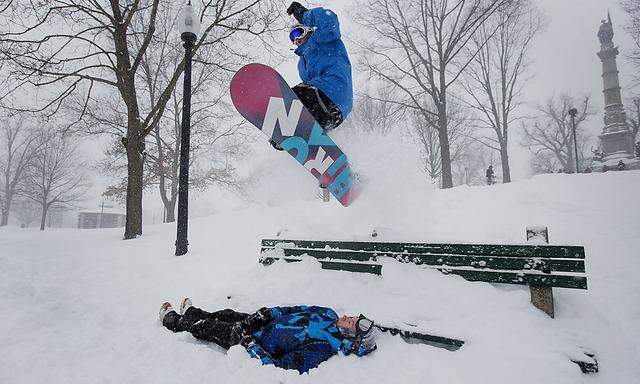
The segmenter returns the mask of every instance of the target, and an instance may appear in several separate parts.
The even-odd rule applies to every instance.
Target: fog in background
[[[535,38],[530,56],[533,61],[528,74],[531,79],[527,83],[523,93],[530,113],[533,106],[543,103],[552,96],[567,92],[577,96],[590,96],[594,109],[599,113],[585,123],[594,139],[594,147],[597,143],[597,135],[602,130],[603,103],[600,60],[595,54],[601,49],[596,35],[602,19],[610,12],[615,32],[614,41],[621,53],[618,59],[623,96],[628,101],[631,69],[624,57],[632,42],[623,29],[626,19],[616,0],[534,0],[536,4],[545,12],[549,22],[545,31]],[[218,190],[214,187],[205,192],[191,192],[190,217],[204,216],[222,209],[230,209],[241,204],[243,200],[228,192]],[[520,124],[516,123],[512,127],[509,147],[512,179],[517,180],[529,177],[528,151],[520,145]],[[360,33],[350,17],[353,1],[342,1],[301,2],[307,7],[322,6],[333,9],[340,18],[347,48],[353,51],[353,43],[349,40]],[[287,31],[283,31],[281,40],[277,42],[277,54],[284,59],[279,63],[269,62],[278,69],[292,86],[300,81],[296,68],[297,60],[287,36]],[[155,187],[145,193],[143,208],[145,225],[162,222],[163,207]],[[101,195],[109,181],[94,171],[90,196],[81,206],[84,211],[100,211],[100,205],[104,200]],[[86,159],[94,163],[101,159],[107,144],[104,136],[91,139],[87,139],[81,149]],[[359,73],[356,64],[358,59],[352,51],[351,59],[354,66],[354,85],[356,94],[368,80],[367,74]],[[253,145],[256,151],[271,151],[265,139]],[[109,211],[124,212],[124,207],[108,200],[105,204],[113,206]],[[61,225],[75,227],[75,215],[69,215]],[[499,155],[495,154],[495,165],[500,164]],[[182,80],[178,86],[182,88]]]

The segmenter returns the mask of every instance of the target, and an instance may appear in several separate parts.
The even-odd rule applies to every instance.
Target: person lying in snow
[[[162,303],[159,313],[160,320],[165,327],[174,332],[189,332],[198,339],[210,341],[226,349],[238,344],[243,346],[251,356],[260,359],[264,365],[272,364],[283,369],[295,369],[301,374],[307,372],[332,356],[340,352],[346,355],[353,353],[360,357],[377,349],[373,328],[373,322],[362,315],[358,317],[339,316],[332,309],[318,306],[304,306],[262,308],[252,314],[242,313],[227,309],[211,313],[193,306],[190,298],[184,298],[180,306],[180,314],[176,313],[169,302]]]

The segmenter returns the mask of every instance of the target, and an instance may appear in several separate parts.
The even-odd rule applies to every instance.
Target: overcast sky
[[[542,103],[551,96],[566,92],[579,96],[590,96],[596,109],[601,112],[603,105],[600,59],[596,55],[600,48],[597,32],[601,22],[610,10],[614,28],[614,42],[620,49],[621,54],[618,61],[624,96],[631,70],[623,57],[632,45],[632,41],[623,31],[623,25],[626,21],[624,13],[619,7],[617,0],[533,0],[544,11],[550,21],[548,27],[534,42],[530,55],[534,61],[529,72],[533,77],[525,89],[524,96],[531,105]],[[518,138],[514,134],[510,144],[513,178],[518,180],[527,176],[527,151],[518,146]],[[317,1],[312,3],[335,10],[339,15],[344,33],[350,35],[359,33],[349,18],[348,8],[354,1]],[[291,85],[299,82],[295,65],[298,60],[291,51],[291,60],[278,67]],[[602,129],[602,113],[588,121],[590,131],[596,136]],[[310,2],[301,2],[311,8]],[[284,39],[284,45],[289,42]]]

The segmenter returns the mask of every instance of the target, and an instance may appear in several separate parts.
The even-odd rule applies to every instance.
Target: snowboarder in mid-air
[[[298,71],[302,82],[292,88],[300,101],[324,130],[329,131],[340,125],[351,111],[353,102],[352,73],[351,65],[346,48],[341,39],[339,22],[336,14],[330,10],[320,7],[309,10],[297,2],[292,2],[286,11],[299,22],[290,29],[289,38],[291,42],[297,46],[295,54],[299,56]],[[276,149],[283,150],[276,142],[270,141],[271,145]]]
[[[332,309],[315,306],[302,306],[263,308],[252,314],[241,313],[228,309],[210,313],[193,306],[190,298],[184,298],[180,306],[180,314],[174,311],[170,303],[166,302],[161,306],[159,313],[160,320],[165,327],[174,332],[189,332],[198,339],[214,342],[227,350],[235,345],[242,345],[252,357],[260,359],[264,365],[272,364],[280,368],[297,370],[301,374],[310,370],[339,352],[346,355],[353,353],[358,356],[366,355],[376,349],[374,323],[363,315],[358,317],[338,316]]]

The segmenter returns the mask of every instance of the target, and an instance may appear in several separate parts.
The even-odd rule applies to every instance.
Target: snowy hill
[[[639,280],[640,210],[637,199],[640,171],[584,175],[548,175],[504,185],[434,190],[423,176],[409,146],[382,160],[382,146],[367,153],[354,152],[353,158],[369,184],[365,193],[349,209],[317,200],[315,186],[292,161],[282,165],[281,153],[263,152],[253,204],[190,221],[190,251],[185,257],[173,257],[175,225],[147,226],[141,239],[121,242],[122,230],[63,230],[40,232],[0,228],[0,289],[4,310],[0,315],[0,383],[298,383],[514,383],[636,383],[640,374],[637,363],[640,334]],[[526,225],[548,225],[551,243],[585,245],[589,290],[555,289],[556,319],[551,319],[530,304],[528,288],[476,283],[392,261],[384,265],[385,277],[321,270],[315,261],[264,267],[258,263],[260,240],[284,232],[284,237],[303,238],[368,240],[373,227],[379,227],[381,241],[524,243]],[[425,332],[466,340],[465,347],[455,352],[405,342],[391,335],[380,335],[377,352],[365,357],[334,357],[306,375],[261,365],[238,346],[227,352],[214,345],[200,342],[188,334],[173,334],[157,323],[157,308],[166,299],[177,305],[183,296],[191,297],[196,305],[210,310],[228,307],[247,312],[263,306],[306,304],[326,305],[346,314],[364,314],[386,323],[412,322]],[[587,377],[569,359],[580,352],[579,346],[596,351],[602,372]],[[286,190],[277,186],[293,179]]]

